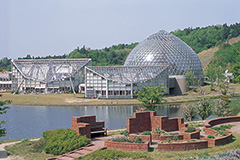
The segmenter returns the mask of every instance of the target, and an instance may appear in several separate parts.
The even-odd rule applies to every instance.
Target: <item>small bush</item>
[[[212,135],[208,135],[207,138],[215,139],[213,138],[216,138]]]
[[[225,131],[225,129],[229,129],[234,125],[220,125],[220,127],[212,127],[213,130],[220,131],[221,130]]]
[[[226,131],[220,130],[219,129],[218,134],[220,134],[222,136],[227,136],[228,134]]]
[[[125,136],[126,137],[130,136],[129,135],[129,132],[127,130],[123,130],[125,131],[120,132],[120,134]]]
[[[164,130],[160,130],[159,126],[158,128],[152,131],[153,134],[160,134],[166,132]]]
[[[151,135],[151,131],[145,131],[141,134],[144,135]]]
[[[175,135],[172,140],[178,141],[176,140],[178,140],[178,136]]]
[[[190,126],[188,126],[187,130],[184,132],[195,132],[196,130],[194,127]]]
[[[171,143],[171,138],[167,138],[167,142],[170,143]]]
[[[69,152],[73,150],[81,147],[91,143],[91,140],[86,138],[86,136],[77,135],[75,130],[67,129],[56,129],[58,130],[47,131],[43,132],[42,136],[45,141],[46,141],[46,145],[44,149],[44,150],[46,153],[50,153],[56,155],[60,155]]]

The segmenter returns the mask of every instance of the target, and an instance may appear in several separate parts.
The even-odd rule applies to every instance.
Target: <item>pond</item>
[[[105,121],[105,127],[109,129],[126,128],[126,118],[132,116],[134,111],[138,109],[136,106],[87,106],[83,107],[75,106],[65,106],[67,107],[59,106],[27,106],[7,105],[11,108],[6,112],[8,113],[0,115],[0,120],[7,120],[6,124],[2,125],[7,131],[6,137],[0,138],[0,140],[19,139],[40,137],[43,131],[51,130],[61,128],[71,128],[71,117],[77,116],[92,115],[96,115],[98,121]],[[177,105],[162,105],[157,107],[157,115],[173,117],[182,117],[182,108]]]

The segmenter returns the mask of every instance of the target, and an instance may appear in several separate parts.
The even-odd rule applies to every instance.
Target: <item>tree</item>
[[[4,121],[0,121],[0,137],[4,137],[6,133],[6,129],[5,128],[1,128],[1,125],[7,122],[5,121],[7,120],[2,120]],[[7,112],[7,111],[5,110],[10,108],[6,106],[2,107],[0,107],[0,114],[3,114]],[[11,103],[11,101],[7,100],[6,101],[2,102],[4,101],[0,101],[0,106],[4,106],[3,105]],[[2,96],[1,94],[0,97]]]
[[[143,107],[149,108],[151,111],[151,109],[155,109],[155,105],[157,104],[161,104],[167,100],[163,99],[164,91],[165,93],[166,89],[163,85],[164,84],[159,84],[159,85],[155,87],[149,86],[144,86],[142,87],[142,91],[139,91],[137,94],[138,98],[137,99],[141,102],[143,102]]]
[[[202,98],[201,98],[199,102],[197,104],[197,109],[196,107],[198,115],[200,116],[202,120],[204,120],[212,114],[212,107],[210,106],[209,99],[208,99],[204,97]]]
[[[214,112],[217,116],[224,116],[222,117],[229,116],[231,114],[232,110],[228,104],[226,103],[227,102],[221,99],[219,99],[215,101],[215,105]]]
[[[183,112],[182,114],[184,118],[188,121],[191,121],[197,118],[196,105],[193,103],[184,103],[186,104],[182,104],[181,107],[183,108]]]

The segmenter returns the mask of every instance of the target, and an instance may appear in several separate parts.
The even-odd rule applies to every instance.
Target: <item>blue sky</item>
[[[240,0],[84,0],[0,0],[0,58],[7,57],[15,59],[30,54],[34,56],[60,55],[67,54],[78,46],[80,47],[84,45],[93,49],[99,49],[121,43],[129,43],[141,41],[148,36],[162,29],[169,32],[178,29],[183,29],[187,27],[201,27],[211,25],[227,23],[232,24],[240,21],[239,11],[240,11]]]

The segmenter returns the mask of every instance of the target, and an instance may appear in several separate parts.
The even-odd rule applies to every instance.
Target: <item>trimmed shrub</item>
[[[195,132],[196,130],[194,127],[190,126],[188,126],[187,130],[184,132]]]
[[[45,152],[48,153],[56,155],[60,155],[71,151],[91,143],[91,140],[86,138],[86,136],[77,135],[75,130],[67,129],[59,129],[55,130],[52,130],[43,132],[42,136],[45,141],[46,141],[46,145],[44,149]]]
[[[151,131],[145,131],[141,134],[144,135],[151,135]]]
[[[216,138],[212,135],[208,135],[207,138],[215,139],[213,138]]]

